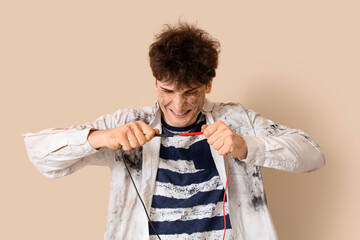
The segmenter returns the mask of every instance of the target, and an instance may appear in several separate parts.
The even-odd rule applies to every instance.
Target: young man
[[[106,165],[112,169],[112,179],[105,239],[199,239],[222,239],[224,229],[223,210],[224,187],[226,182],[226,154],[229,162],[228,191],[225,201],[226,239],[277,239],[266,204],[266,200],[259,167],[267,167],[292,172],[307,172],[323,167],[324,157],[318,145],[306,134],[302,131],[275,124],[252,111],[244,108],[239,104],[212,103],[204,97],[210,93],[218,62],[219,43],[203,30],[186,24],[180,24],[174,27],[169,26],[159,35],[149,49],[150,63],[154,77],[154,87],[158,100],[154,106],[141,109],[120,109],[112,115],[105,115],[94,122],[68,128],[47,130],[35,134],[29,133],[24,135],[29,158],[44,175],[53,178],[65,176],[89,164]],[[202,131],[203,135],[190,136],[154,137],[158,133],[173,134]],[[128,174],[128,167],[146,209],[145,211]],[[148,225],[147,211],[152,223]]]

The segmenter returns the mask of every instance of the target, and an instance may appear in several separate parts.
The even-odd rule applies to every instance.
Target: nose
[[[174,111],[176,111],[178,113],[182,113],[186,110],[185,107],[186,103],[185,105],[185,98],[182,94],[178,93],[173,95],[173,99],[172,99],[173,104],[172,106]]]

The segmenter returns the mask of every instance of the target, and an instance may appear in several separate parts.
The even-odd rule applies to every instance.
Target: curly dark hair
[[[218,40],[214,39],[205,31],[193,25],[190,25],[186,23],[180,23],[176,26],[165,25],[166,27],[161,33],[155,36],[155,42],[150,45],[149,55],[150,59],[150,64],[154,77],[159,81],[175,83],[177,88],[178,88],[184,85],[190,86],[194,83],[207,84],[216,75],[215,70],[218,65],[218,56],[220,52],[220,44]]]

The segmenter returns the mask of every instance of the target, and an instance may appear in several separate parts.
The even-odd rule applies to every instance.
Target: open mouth
[[[173,116],[175,116],[177,118],[183,118],[189,114],[191,110],[188,110],[182,113],[178,113],[171,109],[170,109],[173,114]]]

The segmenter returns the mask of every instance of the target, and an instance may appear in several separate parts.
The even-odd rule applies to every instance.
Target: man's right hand
[[[121,126],[117,128],[106,130],[91,130],[88,136],[88,141],[93,148],[97,149],[103,147],[107,147],[111,149],[116,149],[120,147],[126,151],[143,145],[154,137],[155,133],[161,132],[157,129],[154,129],[142,121],[136,121]]]

